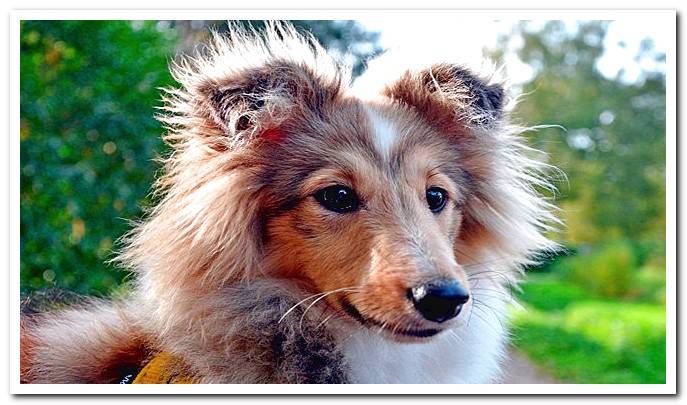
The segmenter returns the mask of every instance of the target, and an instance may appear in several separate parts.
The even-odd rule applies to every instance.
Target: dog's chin
[[[445,331],[445,328],[437,328],[421,329],[409,328],[405,329],[400,327],[381,328],[372,326],[371,329],[376,332],[379,331],[382,336],[389,340],[404,343],[425,343],[430,342],[438,335]]]

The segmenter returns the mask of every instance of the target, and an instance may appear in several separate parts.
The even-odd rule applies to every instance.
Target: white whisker
[[[319,296],[326,293],[318,293],[307,297],[295,304],[286,311],[281,317],[277,323],[281,323],[285,317],[299,306],[305,302],[309,300]]]
[[[355,292],[360,290],[355,287],[344,287],[319,294],[322,295],[317,298],[306,308],[301,316],[299,323],[299,327],[302,331],[302,323],[307,312],[318,302],[330,295],[335,293],[342,292]]]

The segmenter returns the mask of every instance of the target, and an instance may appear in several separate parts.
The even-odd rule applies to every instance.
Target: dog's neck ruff
[[[479,297],[488,301],[493,317],[485,316],[468,316],[452,329],[443,332],[425,342],[415,343],[400,343],[389,340],[376,331],[368,329],[358,329],[351,334],[348,328],[335,328],[340,340],[348,370],[347,381],[351,383],[366,383],[393,384],[434,383],[473,384],[492,383],[499,380],[501,371],[500,365],[505,351],[507,332],[501,327],[505,321],[506,309],[504,303],[492,298]],[[184,368],[180,360],[165,351],[153,357],[138,374],[124,376],[120,384],[188,384],[197,382],[183,373]]]
[[[344,338],[343,348],[349,370],[349,382],[354,383],[402,383],[406,384],[421,383],[451,383],[472,384],[493,383],[501,378],[501,364],[505,351],[507,333],[501,326],[505,321],[505,309],[503,303],[493,302],[491,306],[494,316],[491,320],[488,316],[473,316],[462,324],[441,333],[425,343],[399,343],[388,340],[375,331],[366,329],[360,330]]]

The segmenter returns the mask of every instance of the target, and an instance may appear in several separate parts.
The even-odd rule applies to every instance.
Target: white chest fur
[[[496,317],[495,311],[494,316],[484,315],[470,317],[451,330],[445,331],[425,343],[398,343],[386,339],[374,331],[363,329],[356,332],[344,341],[344,351],[350,370],[351,383],[489,383],[496,382],[500,376],[500,364],[504,351],[507,332],[502,328],[503,316]]]

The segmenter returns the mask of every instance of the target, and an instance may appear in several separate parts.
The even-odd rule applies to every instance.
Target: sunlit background
[[[665,383],[665,111],[667,27],[651,21],[496,21],[436,17],[427,20],[374,19],[358,21],[296,21],[296,25],[315,34],[329,50],[353,65],[355,76],[364,71],[366,62],[387,49],[397,48],[417,59],[437,58],[479,66],[487,57],[503,69],[515,93],[525,94],[513,113],[521,124],[551,126],[526,133],[530,143],[547,153],[549,162],[564,174],[552,172],[559,192],[550,196],[561,209],[566,226],[553,236],[567,248],[561,254],[532,269],[517,295],[523,308],[513,308],[513,353],[531,362],[542,380],[565,383]],[[89,294],[106,294],[126,288],[122,283],[127,275],[107,264],[118,239],[129,227],[128,220],[140,218],[143,208],[155,203],[147,196],[158,168],[152,159],[167,152],[159,137],[163,130],[153,117],[160,98],[158,87],[174,85],[166,67],[175,54],[187,53],[207,37],[208,27],[225,30],[225,23],[212,21],[24,21],[21,26],[21,274],[23,292],[54,286]]]
[[[485,50],[503,48],[508,50],[498,62],[506,67],[509,81],[516,86],[532,81],[542,66],[525,63],[517,53],[524,45],[524,38],[517,33],[520,21],[502,20],[467,19],[457,22],[454,14],[442,18],[435,16],[425,23],[398,19],[362,19],[357,21],[367,29],[381,33],[378,42],[382,48],[391,50],[402,49],[422,59],[437,55],[478,66],[488,54]],[[660,55],[665,55],[670,40],[668,27],[661,20],[642,20],[641,29],[636,20],[607,21],[604,38],[592,35],[582,39],[593,45],[598,45],[597,41],[603,41],[602,53],[595,62],[595,67],[602,76],[610,80],[618,80],[626,84],[636,84],[646,72],[659,72],[665,75],[665,59]],[[531,32],[541,31],[549,24],[557,24],[556,30],[549,33],[546,41],[551,45],[567,36],[576,36],[581,23],[572,19],[553,22],[538,20],[525,23],[526,29]],[[575,54],[570,54],[567,62],[574,63]]]

